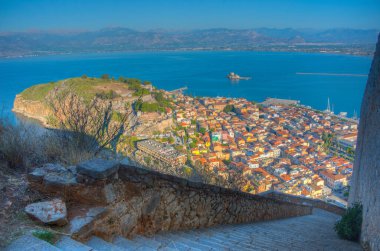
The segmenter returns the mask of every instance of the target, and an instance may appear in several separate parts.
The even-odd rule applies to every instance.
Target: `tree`
[[[335,135],[331,133],[323,132],[322,137],[323,142],[322,146],[325,151],[328,151],[329,149],[333,144],[335,139]]]
[[[169,137],[168,140],[169,143],[172,144],[173,144],[175,140],[174,139],[173,137]]]
[[[206,130],[205,128],[201,127],[199,130],[200,133],[205,134]]]
[[[231,162],[231,160],[224,159],[223,162],[225,165],[229,166]]]
[[[86,101],[76,93],[69,88],[56,88],[47,96],[47,101],[57,124],[55,126],[62,131],[64,136],[73,139],[77,146],[86,149],[96,155],[102,150],[107,147],[111,147],[115,148],[120,138],[123,133],[128,133],[132,126],[131,120],[133,113],[127,103],[122,114],[119,111],[117,120],[112,119],[115,113],[113,112],[112,102],[102,100],[96,96],[91,101]]]
[[[355,154],[355,152],[352,147],[349,147],[346,149],[346,153],[351,156],[354,156]]]
[[[104,80],[109,80],[109,74],[104,74],[100,77]]]
[[[196,142],[191,142],[189,145],[190,148],[195,148],[197,146]]]
[[[225,113],[232,112],[236,111],[235,110],[235,107],[234,106],[229,104],[230,105],[226,105],[223,110]]]

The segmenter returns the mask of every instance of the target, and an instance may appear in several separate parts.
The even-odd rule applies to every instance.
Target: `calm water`
[[[116,77],[122,76],[138,78],[150,81],[159,88],[170,90],[184,86],[188,87],[188,94],[207,96],[243,97],[251,100],[262,101],[267,97],[287,98],[300,100],[304,104],[319,109],[326,109],[328,96],[336,112],[346,111],[352,116],[354,109],[359,113],[361,100],[364,90],[367,78],[362,76],[297,75],[296,72],[340,73],[355,74],[368,74],[372,58],[340,55],[289,53],[243,52],[135,52],[131,53],[99,55],[72,55],[0,60],[0,102],[4,108],[3,115],[9,115],[15,95],[31,85],[84,75],[99,76],[106,73]],[[231,70],[242,76],[249,76],[253,79],[246,81],[232,82],[225,77]]]

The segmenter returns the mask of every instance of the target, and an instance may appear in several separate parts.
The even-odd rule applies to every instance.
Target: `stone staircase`
[[[96,236],[91,237],[87,242],[83,243],[78,242],[66,236],[61,239],[53,246],[48,243],[31,236],[23,236],[11,244],[6,250],[19,251],[44,250],[59,251],[116,251],[137,250],[141,251],[162,250],[193,250],[197,251],[202,250],[335,250],[362,250],[359,244],[339,239],[333,229],[333,225],[340,216],[320,209],[314,209],[312,215],[303,216],[278,220],[246,224],[217,226],[211,228],[161,233],[155,235],[151,237],[137,236],[132,239],[117,236],[112,242],[108,242]]]

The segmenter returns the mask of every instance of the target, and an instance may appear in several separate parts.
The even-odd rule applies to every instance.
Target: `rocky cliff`
[[[363,219],[361,241],[363,246],[371,249],[369,250],[380,250],[380,35],[379,39],[373,60],[362,103],[360,121],[353,176],[351,186],[349,201],[350,203],[359,202],[363,204]]]
[[[20,95],[16,95],[13,108],[12,111],[16,113],[20,114],[29,118],[35,119],[39,121],[46,126],[47,124],[47,117],[49,116],[50,112],[46,104],[45,105],[42,101],[36,100],[28,100],[24,98]]]

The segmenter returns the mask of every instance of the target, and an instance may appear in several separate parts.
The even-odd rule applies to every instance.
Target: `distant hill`
[[[326,47],[348,48],[347,53],[351,50],[373,50],[379,30],[340,29],[318,30],[304,29],[300,30],[288,28],[284,29],[261,28],[255,29],[211,29],[184,31],[166,31],[162,30],[140,31],[119,27],[117,28],[107,28],[95,31],[71,32],[28,32],[0,33],[0,57],[55,54],[67,53],[112,52],[142,50],[255,50],[291,50],[295,47],[301,47],[301,51],[316,48]]]

